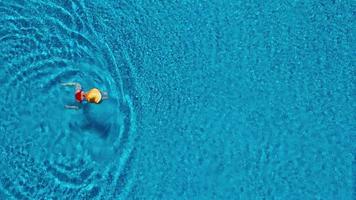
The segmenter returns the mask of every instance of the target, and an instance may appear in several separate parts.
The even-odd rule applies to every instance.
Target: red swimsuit
[[[82,92],[84,91],[80,90],[77,90],[75,94],[75,99],[79,102],[81,103],[83,101]]]

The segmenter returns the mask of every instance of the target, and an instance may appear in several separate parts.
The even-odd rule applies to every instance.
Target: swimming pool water
[[[0,2],[0,106],[1,112],[0,135],[0,199],[231,199],[355,199],[355,73],[354,66],[355,46],[353,26],[355,5],[350,1],[242,1],[238,0],[186,1],[135,1],[125,0],[113,1],[73,0],[67,1],[14,0]],[[80,110],[66,110],[63,105],[74,104],[73,88],[61,86],[61,82],[80,82],[85,90],[96,87],[109,93],[110,99],[98,105],[82,104]]]

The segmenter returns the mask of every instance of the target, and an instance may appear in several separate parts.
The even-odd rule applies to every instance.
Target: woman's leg
[[[65,105],[65,108],[70,109],[79,109],[79,107],[77,106]]]
[[[76,88],[76,90],[81,90],[81,85],[79,83],[75,82],[70,82],[66,83],[62,83],[63,86],[75,86]]]

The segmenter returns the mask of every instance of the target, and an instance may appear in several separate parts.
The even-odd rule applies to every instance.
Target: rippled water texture
[[[0,78],[2,87],[1,97],[1,167],[0,178],[2,199],[13,197],[17,199],[37,199],[41,197],[65,199],[88,199],[96,197],[109,198],[125,197],[131,190],[134,180],[131,176],[131,163],[135,153],[136,122],[137,102],[130,67],[128,53],[129,43],[121,44],[126,40],[118,21],[120,13],[113,13],[101,4],[96,5],[77,1],[61,1],[57,2],[37,1],[0,2],[1,29],[0,34],[1,52],[0,56],[1,64]],[[74,88],[65,88],[59,83],[79,81],[85,89],[96,87],[109,92],[110,99],[99,105],[84,105],[80,111],[64,110],[64,104],[74,104]]]
[[[352,34],[353,8],[350,1],[294,1],[290,0],[270,2],[258,1],[154,1],[32,0],[0,1],[0,106],[1,112],[0,135],[0,199],[227,199],[353,199],[355,163],[354,133],[355,129],[355,91],[354,50]],[[110,99],[98,105],[82,105],[80,110],[64,110],[64,104],[74,104],[73,88],[60,86],[61,82],[79,81],[86,90],[96,87],[108,92]]]

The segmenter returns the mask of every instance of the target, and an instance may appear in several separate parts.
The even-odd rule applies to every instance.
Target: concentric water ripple
[[[119,23],[115,23],[113,14],[93,4],[80,1],[60,1],[59,2],[33,1],[22,1],[0,2],[0,80],[3,91],[7,91],[0,100],[1,113],[11,113],[1,117],[0,136],[3,144],[0,148],[1,157],[5,158],[0,165],[2,169],[0,173],[0,198],[35,199],[46,197],[55,199],[59,195],[67,199],[91,199],[95,197],[105,198],[109,196],[114,199],[128,195],[134,184],[134,176],[132,171],[135,149],[136,126],[138,105],[133,78],[134,69],[123,40],[106,33],[110,29],[120,29]],[[97,87],[109,92],[110,99],[99,105],[84,105],[80,111],[64,110],[64,105],[73,103],[73,88],[62,87],[59,83],[79,81],[85,89]],[[94,15],[94,11],[101,14]]]

